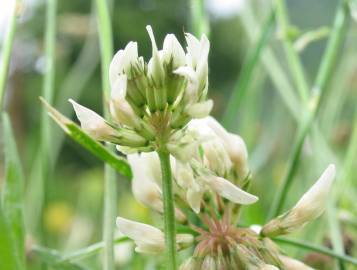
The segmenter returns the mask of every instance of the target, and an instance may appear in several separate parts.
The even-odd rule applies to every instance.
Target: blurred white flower
[[[266,236],[272,236],[289,233],[303,226],[307,223],[315,219],[322,214],[325,209],[326,204],[330,193],[330,189],[336,173],[335,165],[330,164],[317,181],[301,198],[298,202],[292,209],[278,217],[272,220],[262,227],[262,234]]]
[[[217,17],[230,17],[238,15],[242,10],[244,8],[245,0],[206,0],[206,6],[210,13]]]
[[[2,1],[0,11],[0,41],[1,45],[3,42],[2,40],[8,30],[10,17],[11,17],[16,7],[16,0],[5,0],[7,1]]]

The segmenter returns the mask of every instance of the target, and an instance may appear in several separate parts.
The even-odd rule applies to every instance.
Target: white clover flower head
[[[261,234],[267,236],[272,236],[289,233],[304,226],[307,223],[315,219],[321,215],[325,209],[328,197],[332,183],[335,177],[336,172],[335,165],[330,164],[313,186],[305,193],[294,207],[290,210],[278,217],[272,220],[265,225],[264,225]]]
[[[108,106],[112,119],[108,119],[109,126],[120,132],[121,136],[107,137],[100,136],[99,138],[116,144],[126,153],[135,152],[146,152],[153,151],[161,147],[166,147],[174,155],[181,158],[189,159],[188,152],[191,148],[189,144],[195,142],[182,135],[177,136],[192,119],[206,117],[211,111],[213,104],[212,100],[207,100],[208,78],[208,63],[209,41],[204,35],[199,40],[190,34],[186,34],[187,47],[185,51],[174,34],[168,34],[164,40],[162,50],[159,50],[151,26],[146,26],[152,46],[152,56],[147,62],[138,53],[138,44],[132,41],[128,43],[126,47],[115,54],[109,68],[109,78],[111,89],[111,94]],[[103,127],[87,122],[81,126],[86,127],[90,135],[96,135],[96,127]],[[136,138],[134,143],[125,136],[131,134]],[[180,150],[185,143],[185,154]],[[80,121],[91,119],[79,117]],[[172,138],[182,138],[184,142]],[[140,143],[136,140],[140,139]]]
[[[135,242],[136,246],[135,251],[140,253],[153,254],[159,254],[163,252],[165,248],[165,244],[164,233],[156,227],[142,223],[141,223],[118,217],[116,223],[119,230],[122,234],[130,238]],[[177,234],[176,237],[177,249],[180,250],[188,247],[193,244],[193,236],[189,234]]]

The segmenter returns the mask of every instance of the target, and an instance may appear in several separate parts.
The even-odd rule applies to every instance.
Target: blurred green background
[[[29,0],[23,2],[11,60],[10,73],[5,100],[5,106],[11,117],[26,177],[26,196],[25,213],[29,242],[42,243],[46,238],[46,246],[67,252],[101,240],[103,196],[103,164],[80,146],[64,136],[63,131],[51,122],[51,162],[54,171],[43,193],[39,186],[40,103],[38,98],[41,94],[43,81],[44,53],[45,1]],[[282,45],[279,28],[275,28],[263,55],[269,51],[271,58],[261,59],[253,74],[229,130],[240,134],[247,144],[253,176],[252,192],[261,198],[256,205],[246,208],[242,222],[246,224],[262,224],[265,220],[278,186],[286,171],[291,154],[298,124],[296,120],[304,110],[297,97]],[[305,141],[300,165],[286,204],[287,210],[317,178],[328,163],[336,163],[339,177],[335,186],[346,187],[339,194],[338,216],[349,254],[356,255],[357,225],[356,209],[357,189],[356,175],[357,159],[352,158],[349,171],[342,173],[349,150],[353,158],[357,150],[352,136],[357,117],[357,23],[350,20],[342,50],[338,54],[338,59],[316,121],[318,128],[313,128]],[[58,1],[57,22],[55,93],[54,106],[64,114],[73,118],[73,111],[66,99],[71,98],[100,113],[102,109],[101,92],[100,58],[95,11],[93,3],[87,0],[67,1]],[[222,119],[248,54],[255,45],[259,33],[270,12],[271,2],[262,0],[207,0],[205,4],[206,15],[209,20],[207,30],[211,44],[209,60],[209,96],[215,101],[213,116]],[[115,52],[132,40],[138,42],[140,54],[149,59],[151,48],[145,25],[152,25],[159,45],[167,33],[174,33],[184,44],[184,31],[192,32],[191,1],[139,0],[110,1]],[[332,26],[338,1],[330,0],[289,0],[287,3],[292,26],[291,33],[297,40],[304,32]],[[130,181],[118,176],[118,215],[150,223],[155,222],[156,216],[133,199],[130,189]],[[312,84],[317,73],[327,40],[326,36],[310,43],[300,52],[308,81]],[[116,252],[116,262],[125,269],[143,269],[144,263],[155,270],[154,258],[138,256],[134,253],[132,244],[124,244]],[[330,236],[325,215],[296,236],[303,239],[328,245]],[[330,259],[316,256],[295,248],[284,247],[291,255],[309,261],[326,261],[332,268]],[[1,39],[6,25],[6,0],[2,0]],[[100,255],[85,262],[100,270]],[[38,261],[30,256],[33,269],[38,269]],[[293,97],[286,96],[293,92]]]

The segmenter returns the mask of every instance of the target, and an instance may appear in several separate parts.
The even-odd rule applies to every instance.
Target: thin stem
[[[105,165],[104,173],[105,171],[104,206],[103,234],[104,248],[104,263],[103,270],[114,270],[114,249],[113,245],[117,198],[116,197],[116,176],[115,171],[106,164]],[[113,41],[109,10],[107,0],[96,0],[96,4],[98,20],[98,27],[100,47],[101,57],[101,63],[102,83],[104,116],[108,118],[109,115],[106,103],[109,98],[110,89],[109,76],[109,67],[113,52]],[[112,146],[108,145],[109,149]]]
[[[235,124],[236,114],[245,94],[246,94],[248,88],[255,70],[258,65],[263,50],[268,42],[271,35],[273,31],[275,19],[275,13],[273,9],[269,15],[266,21],[256,44],[249,53],[240,75],[234,88],[228,103],[227,108],[223,117],[223,124],[227,129],[231,129],[234,122]]]
[[[280,243],[289,245],[304,249],[313,251],[333,257],[355,265],[357,265],[357,259],[346,255],[340,254],[337,253],[330,249],[326,248],[300,241],[284,238],[278,237],[273,239],[275,241]]]
[[[57,0],[47,0],[46,15],[45,38],[45,70],[43,83],[42,96],[47,100],[49,104],[53,104],[55,87],[55,60],[56,38],[56,22]],[[39,209],[43,209],[45,206],[49,197],[48,193],[50,176],[52,169],[52,162],[50,161],[51,155],[50,156],[51,148],[51,139],[52,135],[50,118],[48,116],[46,108],[42,107],[41,118],[41,145],[40,143],[41,159],[40,163],[41,171],[39,189],[42,191],[38,193],[42,197],[38,198],[39,202]],[[46,244],[46,235],[44,235],[44,240]]]
[[[207,16],[205,13],[204,6],[204,0],[191,0],[191,25],[192,31],[196,36],[200,36],[203,34],[209,34],[209,24]]]
[[[2,106],[3,98],[5,91],[6,83],[8,75],[9,65],[13,44],[16,28],[17,6],[19,3],[19,1],[16,1],[14,7],[10,16],[9,25],[6,34],[4,38],[3,48],[1,54],[0,75],[0,110],[2,110]]]
[[[104,242],[99,242],[78,250],[74,252],[69,254],[63,255],[61,260],[57,263],[69,262],[72,261],[76,261],[84,259],[97,254],[98,253],[104,248],[105,244]],[[131,240],[127,237],[119,237],[121,238],[114,239],[113,245],[118,244],[126,242]]]
[[[309,87],[307,83],[301,61],[297,52],[294,47],[293,43],[288,35],[289,25],[288,16],[284,0],[275,0],[276,8],[276,12],[282,36],[283,43],[287,58],[288,63],[292,73],[294,76],[295,83],[297,87],[300,96],[305,103],[308,99],[309,91]]]
[[[176,264],[176,237],[175,218],[174,201],[172,187],[172,177],[170,161],[170,156],[168,151],[164,149],[159,149],[157,152],[159,156],[161,166],[162,176],[163,197],[164,205],[164,217],[165,237],[167,257],[167,269],[172,270],[177,269]]]
[[[336,15],[334,24],[322,62],[321,62],[314,88],[311,96],[307,113],[299,129],[300,131],[297,136],[294,149],[292,153],[292,157],[290,161],[287,173],[277,193],[268,217],[271,218],[279,214],[282,209],[290,187],[293,181],[293,178],[297,170],[299,160],[304,141],[313,124],[317,114],[321,106],[321,97],[326,90],[328,85],[327,84],[332,71],[331,67],[335,65],[337,53],[341,47],[343,40],[346,25],[347,11],[344,3],[341,3]]]

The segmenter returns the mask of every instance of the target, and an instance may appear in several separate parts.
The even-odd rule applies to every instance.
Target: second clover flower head
[[[152,56],[147,62],[138,53],[138,46],[136,42],[129,42],[125,48],[116,53],[110,65],[109,76],[111,91],[109,103],[109,109],[111,120],[105,120],[95,113],[71,100],[83,129],[98,140],[107,141],[117,144],[119,150],[125,153],[153,151],[163,145],[170,145],[169,149],[176,155],[175,143],[187,146],[187,152],[195,138],[185,131],[185,127],[192,119],[205,117],[209,114],[213,105],[212,100],[207,100],[208,78],[208,63],[209,41],[204,34],[199,40],[190,34],[186,34],[187,47],[185,51],[173,33],[165,37],[162,50],[158,49],[151,26],[146,26],[152,45]]]

